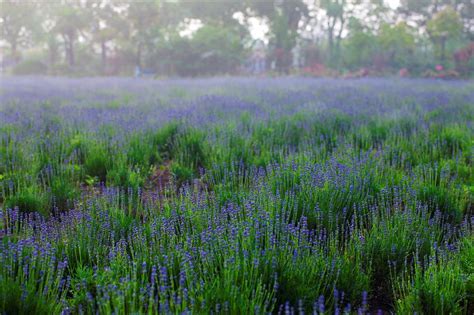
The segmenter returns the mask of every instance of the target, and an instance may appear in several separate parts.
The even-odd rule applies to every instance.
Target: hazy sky
[[[393,8],[395,8],[399,6],[400,2],[400,0],[386,0],[387,3]]]

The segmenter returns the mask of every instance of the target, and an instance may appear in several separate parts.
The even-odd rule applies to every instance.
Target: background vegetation
[[[160,76],[186,76],[252,73],[251,66],[256,37],[265,41],[267,71],[282,73],[296,72],[316,76],[329,76],[339,74],[354,76],[393,74],[438,77],[472,76],[474,64],[474,5],[469,0],[403,0],[399,2],[379,0],[352,0],[198,1],[194,0],[160,1],[156,0],[124,1],[87,0],[83,1],[35,1],[3,0],[1,4],[0,27],[4,71],[15,74],[93,75],[131,75],[137,69]]]

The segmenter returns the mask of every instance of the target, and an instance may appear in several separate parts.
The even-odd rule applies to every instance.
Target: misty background
[[[160,77],[231,75],[270,75],[293,74],[315,76],[334,76],[357,77],[373,75],[423,76],[428,77],[473,77],[474,67],[474,2],[470,0],[271,0],[160,1],[156,0],[124,1],[101,0],[49,1],[1,0],[0,15],[1,36],[0,43],[1,73],[7,75],[127,76]]]

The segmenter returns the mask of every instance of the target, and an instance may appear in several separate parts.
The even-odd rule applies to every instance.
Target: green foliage
[[[198,288],[197,297],[210,303],[206,306],[198,308],[200,312],[208,313],[213,311],[214,305],[221,305],[228,308],[228,313],[254,313],[265,313],[271,311],[271,306],[266,302],[271,300],[273,292],[267,288],[258,275],[258,269],[254,268],[250,265],[246,264],[242,264],[233,268],[226,268],[220,273],[204,278],[204,288]],[[204,292],[200,293],[201,289]]]
[[[44,315],[57,313],[60,309],[60,307],[55,299],[51,297],[46,297],[36,293],[35,287],[30,284],[27,286],[21,283],[15,282],[9,279],[2,279],[0,282],[0,309],[6,314],[39,314]]]
[[[48,70],[46,65],[40,61],[34,60],[25,60],[14,67],[12,71],[14,75],[30,75],[35,74],[37,75],[46,74]]]
[[[156,66],[166,71],[173,72],[182,76],[211,75],[234,72],[237,67],[243,62],[244,54],[244,48],[239,33],[232,28],[219,26],[207,25],[202,27],[190,38],[184,38],[177,35],[172,36],[169,40],[160,44],[156,50],[156,55],[160,57],[155,59],[158,63]]]
[[[426,185],[421,188],[418,197],[424,204],[428,206],[432,213],[433,213],[437,210],[441,211],[446,217],[455,222],[457,222],[462,218],[463,212],[463,208],[459,205],[456,191],[450,191],[446,188],[432,185]]]
[[[111,185],[116,186],[127,189],[130,188],[135,192],[139,188],[144,186],[145,180],[145,176],[144,171],[130,167],[125,164],[121,163],[117,165],[107,173],[107,183]]]
[[[344,49],[346,52],[344,55],[344,60],[347,67],[351,68],[366,67],[370,65],[376,48],[376,37],[371,33],[363,29],[361,25],[358,23],[353,25],[352,25],[347,38],[344,42]]]
[[[37,212],[48,215],[48,205],[45,200],[44,196],[39,193],[32,187],[28,188],[24,187],[18,194],[8,197],[5,203],[5,208],[10,209],[17,207],[21,213],[28,213]]]
[[[444,9],[438,12],[432,19],[428,21],[427,26],[427,30],[433,43],[435,47],[435,52],[437,57],[444,63],[447,56],[447,50],[446,46],[449,41],[457,40],[461,33],[463,26],[459,16],[457,12],[452,8],[448,6]],[[449,50],[452,52],[452,49]]]
[[[423,257],[429,254],[433,243],[440,241],[442,236],[442,232],[439,228],[439,225],[430,223],[425,213],[415,211],[410,209],[402,212],[398,209],[394,209],[392,214],[388,210],[380,216],[373,218],[370,229],[362,236],[366,254],[366,264],[370,264],[373,272],[372,280],[373,282],[373,287],[377,287],[379,294],[388,294],[390,291],[390,284],[386,274],[402,272],[406,263],[415,261],[419,257]]]
[[[136,135],[129,141],[129,145],[127,153],[127,164],[139,167],[146,170],[152,165],[160,162],[160,158],[159,151],[155,151],[147,136],[143,135]]]
[[[193,129],[189,129],[179,135],[177,139],[176,150],[174,156],[179,163],[186,167],[192,169],[197,176],[200,169],[205,168],[208,164],[208,151],[204,133],[199,130]]]
[[[439,262],[431,260],[426,268],[422,268],[419,264],[415,264],[414,269],[414,275],[410,278],[401,282],[399,290],[402,297],[396,300],[396,309],[397,313],[408,313],[445,314],[463,314],[464,304],[466,297],[466,285],[465,276],[458,262],[456,261],[451,261],[441,258]]]
[[[462,29],[462,24],[460,20],[459,16],[455,10],[451,7],[446,7],[445,9],[440,11],[428,22],[427,27],[428,31],[432,37],[437,38],[443,37],[444,38],[455,37],[459,36]]]
[[[414,31],[405,23],[399,23],[393,26],[384,23],[379,31],[377,37],[380,47],[391,66],[397,69],[409,66],[412,55],[416,48],[415,43]]]
[[[67,211],[73,208],[74,202],[79,195],[79,192],[76,185],[70,182],[68,178],[54,178],[51,184],[51,189],[50,193],[51,195],[51,199],[50,203],[53,207],[57,207],[58,211]]]
[[[171,167],[171,172],[175,179],[178,187],[182,186],[183,183],[189,182],[193,178],[194,174],[193,169],[188,168],[184,166],[182,166],[178,163],[173,163]]]
[[[171,123],[159,129],[153,136],[152,142],[154,146],[156,146],[159,155],[162,159],[167,160],[173,159],[173,154],[175,153],[176,139],[179,131],[177,123]]]
[[[19,247],[15,254],[17,257],[13,257],[11,252],[4,253],[0,267],[0,310],[8,314],[57,314],[62,311],[62,304],[57,302],[65,296],[64,283],[59,282],[64,275],[64,269],[63,262],[58,266],[55,260],[48,255],[43,255],[31,254],[36,251],[30,243],[24,246]],[[11,264],[16,260],[16,268],[13,270],[6,267]]]
[[[283,258],[279,265],[278,283],[279,287],[278,293],[278,297],[281,304],[290,301],[293,305],[297,305],[300,299],[303,304],[305,310],[310,311],[320,296],[324,296],[328,305],[338,305],[335,295],[335,291],[340,298],[341,294],[345,296],[351,301],[355,302],[360,301],[363,291],[367,289],[369,285],[369,277],[361,263],[360,257],[354,256],[355,252],[350,253],[348,252],[343,255],[327,256],[317,251],[310,255],[304,252],[293,253],[293,257],[287,252],[288,257]]]
[[[474,307],[474,237],[468,236],[462,240],[461,244],[460,255],[459,260],[461,269],[466,286],[467,307],[468,311]]]
[[[469,142],[469,135],[465,133],[462,127],[458,125],[450,126],[443,129],[437,140],[441,148],[442,153],[443,153],[448,157],[454,157],[458,155],[458,153],[464,153],[466,156],[470,154],[471,146]]]
[[[96,178],[101,182],[106,182],[107,171],[109,167],[108,155],[106,151],[98,147],[93,147],[88,153],[84,165],[84,170],[86,175],[91,177]]]

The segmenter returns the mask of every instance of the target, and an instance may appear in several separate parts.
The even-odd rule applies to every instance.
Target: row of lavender
[[[0,154],[0,312],[8,314],[105,313],[206,313],[222,314],[270,313],[361,314],[382,312],[440,314],[470,314],[474,308],[473,174],[472,169],[474,100],[473,83],[408,80],[371,80],[349,81],[297,79],[240,79],[180,81],[154,81],[122,79],[88,79],[70,80],[6,79],[2,93]]]

